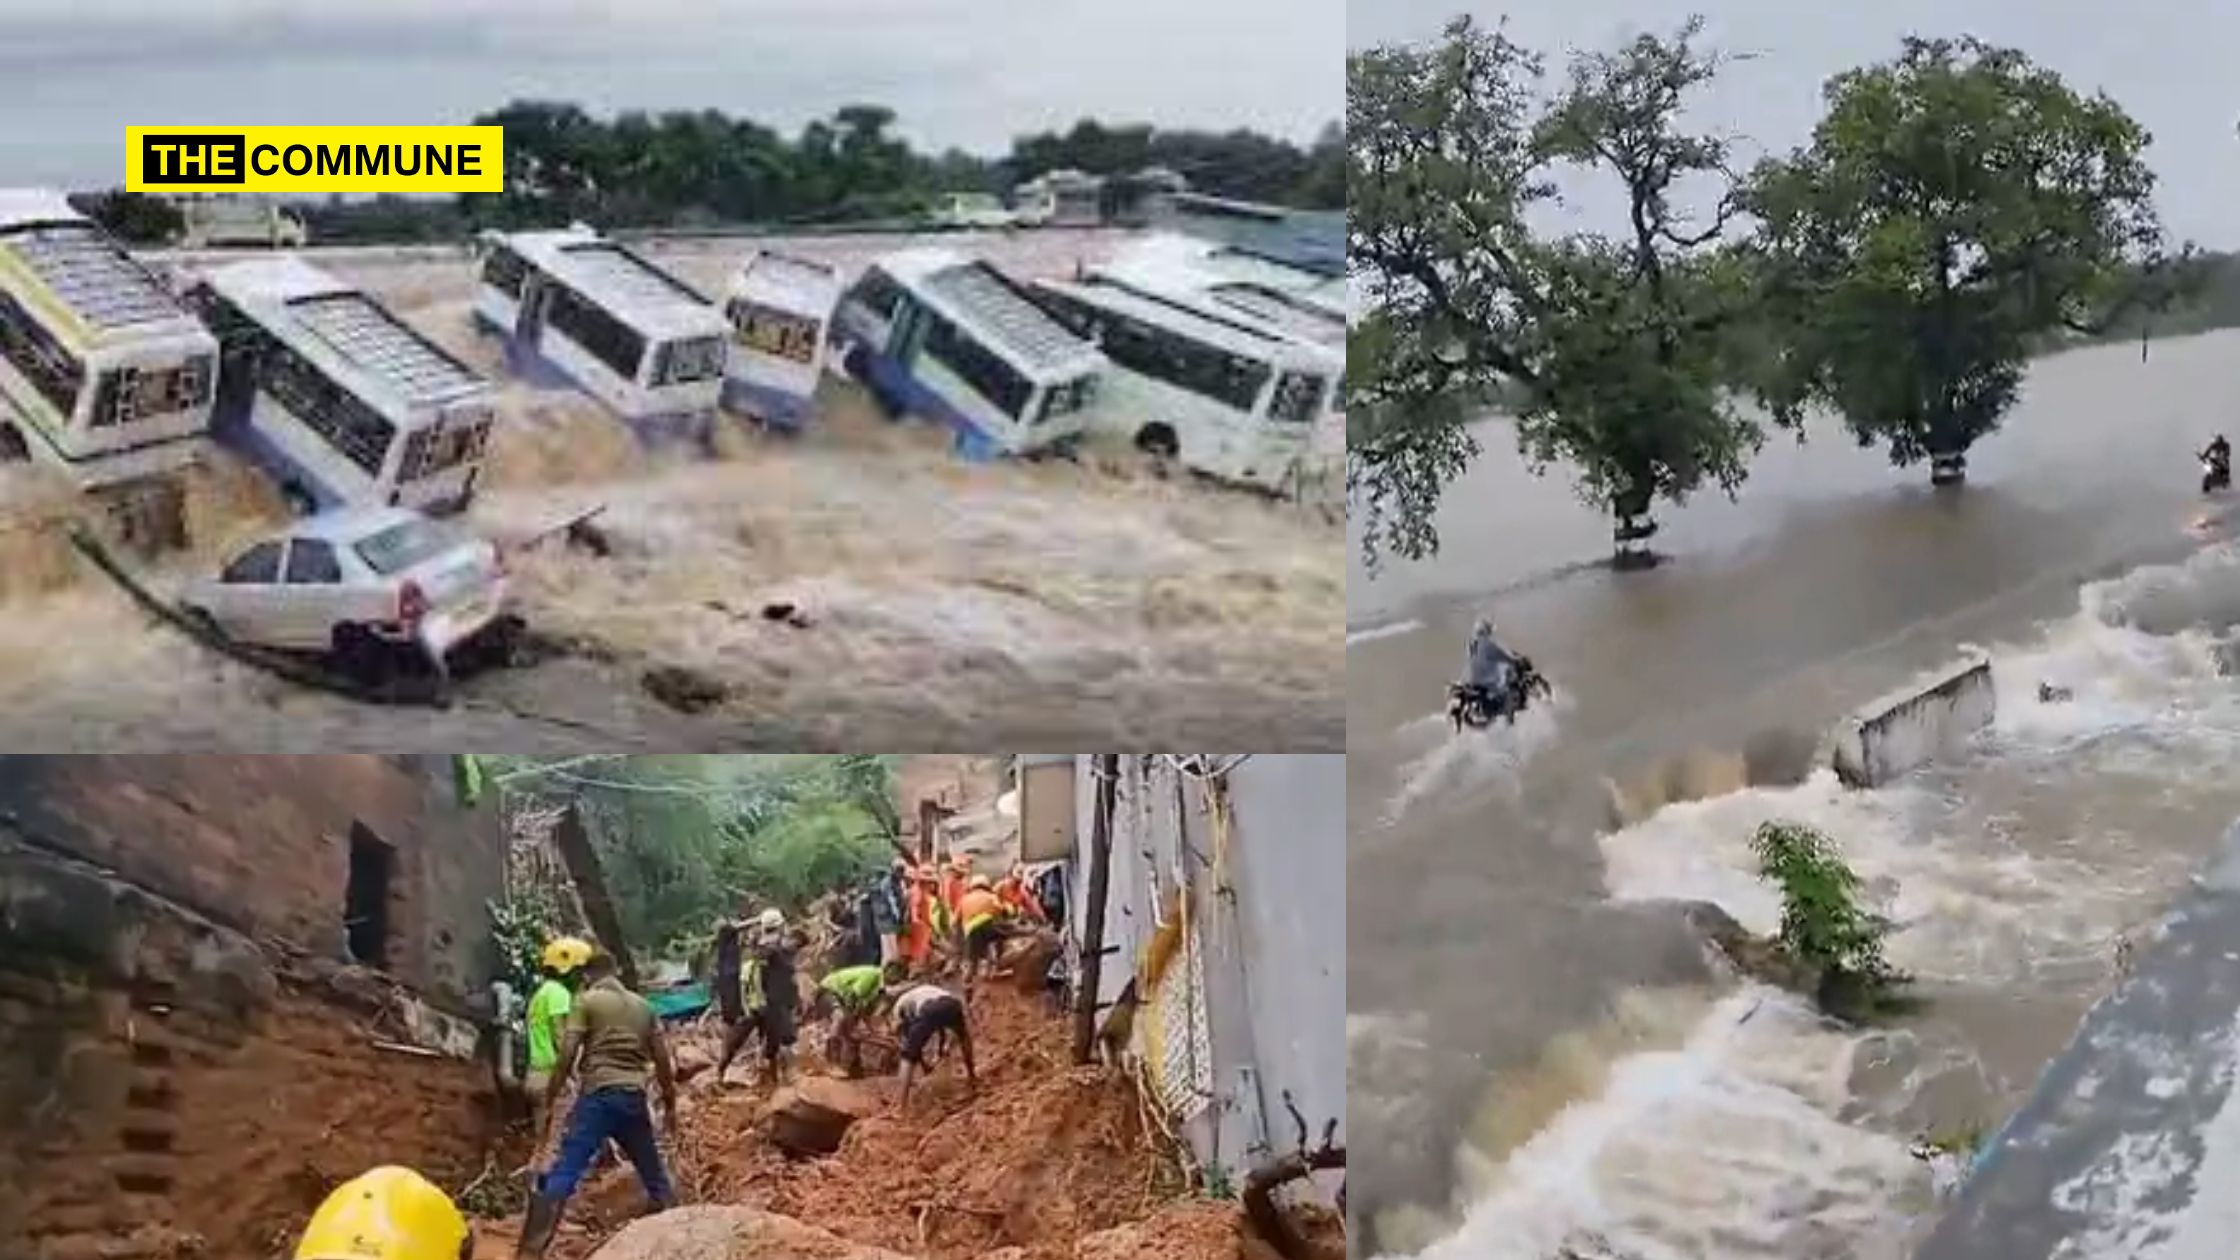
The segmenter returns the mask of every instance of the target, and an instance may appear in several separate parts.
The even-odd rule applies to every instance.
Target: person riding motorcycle
[[[1519,661],[1495,640],[1490,619],[1481,617],[1476,621],[1468,649],[1466,680],[1468,685],[1496,696],[1505,696],[1510,690]]]
[[[2222,433],[2216,435],[2200,456],[2205,466],[2205,487],[2229,485],[2231,476],[2231,446]]]
[[[474,1242],[464,1214],[442,1190],[412,1169],[385,1165],[369,1171],[335,1189],[310,1218],[293,1256],[295,1260],[471,1260]]]

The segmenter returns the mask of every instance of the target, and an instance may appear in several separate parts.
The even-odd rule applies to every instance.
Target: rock
[[[703,713],[723,703],[729,697],[729,688],[722,681],[695,669],[677,665],[660,665],[646,671],[641,679],[644,690],[668,707],[687,714]]]
[[[1031,994],[1041,993],[1045,988],[1048,969],[1063,947],[1059,934],[1045,929],[1037,929],[1022,938],[1023,943],[1014,946],[1008,963],[1013,969],[1013,978],[1019,990]]]
[[[1819,978],[1814,969],[1795,963],[1773,939],[1756,936],[1743,927],[1720,906],[1709,902],[1690,902],[1683,912],[1689,925],[1724,956],[1744,976],[1810,996],[1815,993]]]
[[[673,1053],[673,1063],[679,1081],[688,1081],[714,1066],[714,1056],[705,1045],[698,1042],[686,1042],[675,1046]]]
[[[590,1260],[906,1260],[900,1253],[859,1245],[788,1217],[736,1205],[701,1205],[677,1208],[632,1222],[600,1246]]]
[[[777,1092],[768,1108],[770,1142],[794,1155],[827,1155],[837,1150],[851,1125],[881,1109],[877,1097],[862,1087],[831,1078],[811,1076]]]

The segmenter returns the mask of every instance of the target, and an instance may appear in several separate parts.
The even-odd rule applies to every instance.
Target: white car
[[[215,578],[195,581],[182,594],[182,610],[234,639],[274,648],[330,654],[335,664],[356,676],[377,678],[406,662],[431,664],[441,675],[455,651],[477,639],[509,638],[521,624],[505,610],[507,583],[498,549],[452,521],[434,519],[405,508],[343,509],[304,519],[238,553]]]

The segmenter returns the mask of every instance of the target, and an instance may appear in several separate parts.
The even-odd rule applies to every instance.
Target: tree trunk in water
[[[615,959],[618,971],[625,985],[635,991],[640,987],[633,958],[624,936],[618,915],[605,884],[598,858],[578,809],[571,805],[560,819],[554,831],[555,843],[569,872],[591,927],[605,948]]]
[[[1080,955],[1075,975],[1079,986],[1074,1014],[1073,1057],[1077,1064],[1089,1064],[1094,1056],[1097,998],[1104,950],[1103,930],[1108,892],[1118,761],[1117,755],[1107,754],[1096,757],[1095,801],[1092,818],[1091,863]]]

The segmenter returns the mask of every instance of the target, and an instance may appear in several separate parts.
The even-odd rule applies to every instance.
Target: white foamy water
[[[1758,876],[1749,840],[1759,824],[1777,819],[1806,822],[1834,838],[1875,908],[1894,923],[1887,954],[1934,990],[1989,995],[2053,992],[2072,1002],[2105,978],[2115,942],[2153,919],[2196,862],[2184,838],[2156,831],[2226,788],[2240,756],[2240,691],[2219,667],[2219,643],[2240,620],[2240,557],[2225,546],[2082,588],[2077,613],[2048,625],[2034,641],[1990,648],[1999,714],[1967,757],[1879,791],[1847,792],[1824,770],[1795,787],[1749,789],[1667,807],[1600,840],[1612,900],[1697,899],[1718,903],[1752,932],[1773,933],[1781,915],[1779,893]],[[1748,984],[1712,1004],[1676,1044],[1616,1052],[1580,1092],[1494,1163],[1466,1149],[1462,1223],[1424,1256],[1538,1260],[1561,1254],[1610,1260],[1893,1258],[1906,1254],[1937,1207],[1929,1170],[1904,1152],[1909,1135],[1872,1119],[1908,1112],[1935,1071],[1980,1070],[1973,1047],[1947,1039],[1932,1063],[1887,1060],[1883,1046],[1920,1047],[1910,1028],[1857,1035],[1824,1023],[1797,997]],[[2151,1174],[2154,1152],[2116,1152]],[[2041,701],[2040,682],[2066,690],[2065,699]],[[1413,777],[1443,769],[1431,759]]]
[[[1431,745],[1400,772],[1400,787],[1393,794],[1384,815],[1387,823],[1400,817],[1414,804],[1462,789],[1492,783],[1519,786],[1519,770],[1538,752],[1554,742],[1560,732],[1562,715],[1571,705],[1564,691],[1559,688],[1521,713],[1513,723],[1498,721],[1481,730],[1465,726],[1458,731],[1443,711],[1422,715],[1406,724],[1399,733],[1404,739]]]
[[[1420,1253],[1430,1260],[1546,1260],[1564,1246],[1583,1260],[1699,1260],[1714,1256],[1851,1256],[1872,1260],[1901,1253],[1866,1245],[1889,1201],[1927,1194],[1927,1174],[1898,1140],[1838,1121],[1855,1050],[1852,1039],[1829,1031],[1794,998],[1774,990],[1751,986],[1726,996],[1706,1013],[1681,1047],[1631,1055],[1614,1064],[1601,1094],[1568,1107],[1482,1180],[1477,1199],[1453,1235]]]

